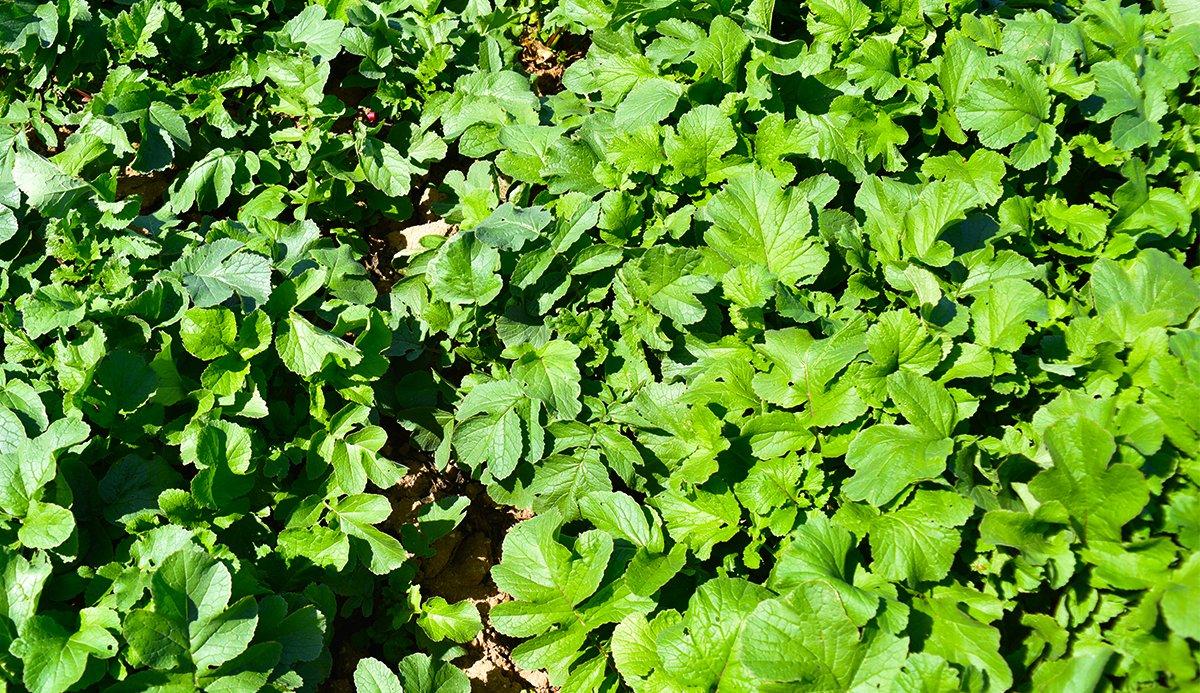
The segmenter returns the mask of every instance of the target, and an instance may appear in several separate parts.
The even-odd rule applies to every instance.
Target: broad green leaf
[[[564,455],[554,455],[543,460],[536,471],[529,490],[535,495],[534,509],[540,513],[554,507],[567,518],[575,518],[580,514],[579,500],[592,492],[601,492],[611,490],[612,486],[608,471],[594,456],[582,455],[571,457]]]
[[[468,693],[471,689],[471,682],[463,671],[453,664],[434,660],[428,655],[417,653],[406,656],[397,667],[403,690],[409,693]]]
[[[1057,501],[1062,503],[1081,528],[1087,539],[1114,539],[1120,536],[1121,528],[1140,513],[1149,498],[1146,480],[1137,468],[1125,462],[1109,463],[1116,451],[1116,445],[1111,432],[1090,419],[1077,415],[1059,421],[1045,431],[1045,444],[1054,466],[1039,473],[1029,484],[1030,491],[1042,502]]]
[[[303,377],[310,377],[317,374],[332,362],[346,366],[352,365],[360,361],[362,357],[361,352],[353,346],[313,324],[297,313],[291,312],[285,319],[276,338],[276,346],[280,359],[289,370]]]
[[[990,77],[977,80],[966,92],[957,108],[957,115],[964,128],[976,131],[980,141],[986,147],[997,149],[1018,143],[1031,134],[1050,117],[1050,97],[1045,83],[1030,68],[1013,66],[1005,69],[1005,77]]]
[[[1141,252],[1133,261],[1124,265],[1105,258],[1098,260],[1093,267],[1088,287],[1092,303],[1100,319],[1121,339],[1131,342],[1148,329],[1176,325],[1186,320],[1200,305],[1200,285],[1190,275],[1186,268],[1159,250],[1150,249]]]
[[[353,677],[356,691],[360,693],[404,693],[405,690],[397,676],[383,663],[373,657],[367,657],[360,660],[356,666]]]
[[[905,506],[896,511],[884,513],[871,522],[869,536],[873,559],[872,571],[889,580],[913,583],[942,580],[949,573],[954,556],[961,540],[958,529],[971,517],[974,507],[969,500],[950,491],[922,491],[917,492]]]
[[[579,400],[581,375],[577,363],[581,353],[580,349],[572,343],[559,340],[552,340],[537,348],[523,344],[513,352],[512,376],[522,385],[526,394],[544,402],[548,412],[561,418],[573,419],[580,413],[582,406]]]
[[[689,601],[687,610],[682,621],[658,635],[657,652],[662,669],[680,685],[715,688],[727,677],[735,683],[747,677],[740,660],[741,654],[735,650],[735,645],[747,619],[759,604],[772,596],[769,591],[748,581],[732,578],[716,578],[701,585]]]
[[[859,0],[815,0],[811,5],[812,17],[808,21],[809,30],[818,38],[834,43],[840,43],[846,41],[853,35],[868,26],[870,19],[870,9]]]
[[[945,469],[947,459],[954,448],[952,441],[942,436],[930,435],[912,426],[899,426],[888,424],[876,424],[857,435],[851,443],[845,463],[857,472],[844,486],[843,491],[851,500],[864,500],[875,506],[882,506],[911,484],[940,476]]]
[[[1163,617],[1168,626],[1178,635],[1196,640],[1200,638],[1200,618],[1191,607],[1200,596],[1200,579],[1200,561],[1194,553],[1172,573],[1171,579],[1163,593],[1161,605]]]
[[[1012,684],[1012,670],[1000,653],[1000,632],[994,627],[978,620],[947,598],[936,598],[919,602],[916,607],[920,619],[929,632],[923,651],[964,667],[971,667],[985,673],[987,685],[1001,690],[1006,689]]]
[[[258,622],[257,603],[248,596],[230,604],[233,582],[228,568],[196,547],[189,547],[168,556],[151,578],[152,609],[136,610],[124,623],[124,634],[137,661],[158,669],[171,669],[184,664],[196,670],[216,667],[235,658],[249,646]]]
[[[671,536],[676,541],[686,544],[701,558],[709,557],[715,545],[733,537],[737,532],[737,526],[741,516],[741,509],[732,493],[715,493],[699,490],[691,493],[668,491],[656,497],[656,506],[661,513]]]
[[[171,268],[179,275],[196,307],[211,307],[225,302],[235,294],[252,300],[260,305],[266,303],[272,291],[270,260],[255,253],[242,250],[243,245],[231,239],[220,239],[209,244],[199,247],[175,263]]]
[[[1114,119],[1112,125],[1113,145],[1123,149],[1134,149],[1141,146],[1157,144],[1162,135],[1162,128],[1159,122],[1165,114],[1168,107],[1164,99],[1148,99],[1132,70],[1121,61],[1109,60],[1092,66],[1092,72],[1096,80],[1096,96],[1104,102],[1094,117],[1099,123]]]
[[[465,233],[458,235],[443,245],[429,267],[429,278],[432,287],[442,299],[451,303],[485,305],[494,299],[500,292],[504,284],[498,273],[500,266],[500,257],[496,249],[482,243],[473,234]]]
[[[417,172],[411,162],[406,159],[391,145],[375,138],[367,137],[360,146],[359,162],[366,180],[378,190],[391,197],[403,197],[408,193],[413,175]]]
[[[434,641],[448,640],[460,643],[469,642],[483,628],[478,609],[472,601],[465,600],[452,604],[440,597],[434,597],[424,603],[421,608],[421,612],[417,622],[424,632]]]
[[[78,628],[67,627],[52,616],[36,616],[26,623],[19,638],[9,649],[24,661],[24,671],[22,681],[28,690],[40,693],[58,693],[68,690],[83,677],[89,658],[108,659],[116,654],[119,642],[109,631],[116,623],[116,614],[109,610],[97,608],[85,608],[78,613]]]
[[[1043,320],[1046,315],[1046,300],[1042,292],[1028,282],[1017,279],[1002,279],[991,283],[977,294],[970,310],[977,344],[1002,351],[1018,351],[1031,331],[1028,322]]]
[[[329,61],[341,51],[340,38],[345,25],[337,19],[327,19],[326,9],[320,5],[310,5],[286,22],[281,30],[291,44],[313,55]]]
[[[737,135],[727,116],[714,106],[702,104],[680,117],[678,127],[667,135],[664,142],[665,152],[669,162],[682,177],[709,179],[720,166],[721,158],[737,144]]]
[[[26,197],[30,205],[49,217],[63,214],[70,208],[93,193],[93,189],[83,180],[66,174],[50,161],[27,149],[18,148],[15,152],[12,164],[11,175],[16,186]]]
[[[848,689],[854,680],[858,666],[868,649],[861,643],[860,624],[845,609],[832,586],[822,581],[805,582],[781,597],[760,602],[750,614],[743,626],[738,645],[740,660],[749,671],[766,680],[785,682],[818,690]]]
[[[806,197],[783,189],[773,177],[761,170],[731,181],[705,206],[705,214],[712,222],[712,226],[705,235],[705,242],[734,265],[751,262],[765,267],[781,282],[789,286],[809,284],[824,269],[829,257],[814,230]]]
[[[202,210],[209,210],[217,208],[227,200],[233,191],[233,180],[238,158],[235,153],[228,153],[221,149],[214,149],[206,156],[192,166],[186,177],[176,178],[176,184],[172,186],[169,198],[169,207],[177,214],[188,210],[195,206]]]
[[[43,503],[32,500],[18,531],[18,538],[23,546],[35,549],[50,549],[60,545],[68,539],[74,531],[76,526],[75,518],[69,510],[53,503]]]
[[[184,347],[195,357],[205,360],[211,360],[227,354],[231,351],[237,337],[237,325],[235,316],[230,310],[223,308],[192,308],[184,314],[180,327],[180,336]]]
[[[743,54],[750,45],[750,40],[740,25],[728,17],[716,16],[709,26],[709,35],[696,49],[694,57],[698,67],[709,76],[722,82],[737,84]]]
[[[1200,24],[1200,9],[1184,0],[1164,0],[1164,5],[1173,22],[1177,26],[1183,26],[1191,24]]]
[[[660,122],[674,111],[683,90],[676,82],[660,78],[653,78],[639,82],[633,87],[617,107],[615,112],[614,125],[621,128],[626,128]]]
[[[543,230],[552,222],[553,216],[544,209],[538,207],[518,209],[509,203],[505,203],[494,210],[490,216],[479,223],[474,229],[476,238],[489,246],[502,250],[519,250],[528,242],[539,238]]]
[[[670,249],[663,247],[655,247],[646,252],[635,265],[629,266],[626,275],[630,289],[636,297],[645,301],[681,326],[701,321],[706,313],[704,305],[698,297],[713,288],[715,283],[711,278],[697,273],[701,258],[696,252],[685,249]]]

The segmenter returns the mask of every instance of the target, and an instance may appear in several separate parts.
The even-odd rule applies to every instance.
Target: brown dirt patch
[[[528,26],[522,34],[518,42],[522,49],[519,60],[526,73],[532,78],[535,91],[538,95],[550,95],[563,91],[562,76],[566,68],[586,54],[590,41],[587,37],[566,33],[555,32],[543,41],[538,35],[540,31],[538,26]]]
[[[384,493],[392,503],[393,513],[381,528],[397,536],[414,523],[420,510],[429,503],[453,496],[466,496],[470,501],[465,518],[460,525],[434,543],[432,556],[415,557],[417,572],[413,582],[420,586],[423,599],[440,596],[450,601],[469,600],[477,605],[484,617],[485,628],[474,640],[464,646],[467,653],[453,662],[469,676],[473,691],[488,693],[515,693],[523,691],[550,693],[555,690],[544,673],[524,671],[512,662],[511,651],[520,642],[500,633],[490,626],[488,614],[493,606],[511,598],[499,591],[490,576],[491,567],[500,561],[503,537],[512,525],[533,515],[529,512],[498,506],[487,496],[486,489],[454,464],[443,470],[436,469],[429,455],[413,446],[399,427],[386,424],[390,439],[382,454],[407,464],[408,472],[397,485]],[[335,629],[334,674],[320,689],[348,693],[353,691],[353,672],[359,659],[373,655],[348,640],[340,640]],[[354,617],[353,622],[334,625],[344,629],[371,628],[372,618],[383,617],[378,613],[371,617]]]
[[[397,250],[389,240],[387,235],[379,233],[377,229],[364,234],[368,249],[363,259],[363,263],[379,292],[383,294],[390,293],[391,289],[401,277],[401,273],[394,267],[393,262]]]
[[[454,232],[454,227],[438,218],[428,222],[415,224],[385,220],[364,235],[368,246],[368,252],[364,259],[364,264],[379,291],[385,295],[404,274],[395,266],[395,258],[406,258],[423,250],[421,239],[430,236],[448,236]]]
[[[134,195],[140,196],[140,211],[145,212],[153,208],[158,202],[174,178],[176,172],[173,166],[163,170],[146,173],[140,173],[127,166],[123,172],[117,179],[117,199],[126,199]]]
[[[395,266],[396,258],[406,258],[422,250],[421,239],[433,235],[448,236],[455,232],[455,227],[442,220],[433,210],[434,206],[446,199],[446,195],[435,186],[428,183],[429,175],[418,181],[421,185],[414,185],[414,191],[410,196],[413,206],[413,216],[405,221],[382,218],[363,234],[369,250],[363,262],[379,291],[386,295],[403,275]]]
[[[434,543],[434,555],[420,560],[416,580],[424,598],[439,596],[453,602],[469,599],[479,607],[484,616],[485,628],[466,648],[467,654],[454,662],[471,678],[473,690],[506,693],[520,691],[547,692],[553,690],[545,673],[522,670],[511,661],[511,651],[519,642],[500,633],[490,626],[487,616],[493,606],[511,598],[499,591],[490,576],[491,567],[500,561],[503,538],[512,525],[531,516],[529,512],[497,506],[487,495],[485,488],[454,465],[438,471],[426,454],[405,450],[405,458],[410,460],[409,473],[388,495],[395,511],[389,522],[398,524],[390,528],[399,531],[399,526],[413,521],[421,507],[433,501],[451,496],[466,496],[470,501],[464,522]]]

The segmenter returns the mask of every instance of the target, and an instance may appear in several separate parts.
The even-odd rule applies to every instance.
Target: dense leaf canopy
[[[314,690],[338,676],[363,691],[469,691],[464,644],[496,632],[515,640],[510,663],[568,691],[938,691],[1184,689],[1200,683],[1200,156],[1200,12],[1191,0],[705,0],[9,0],[0,17],[0,682],[26,690]],[[483,605],[429,594],[420,580],[445,537],[481,504],[519,510],[490,575],[503,597]],[[464,470],[487,490],[399,508],[395,489],[418,467]]]

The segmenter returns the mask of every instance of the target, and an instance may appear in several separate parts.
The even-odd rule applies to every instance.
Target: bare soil
[[[388,458],[404,462],[409,470],[396,486],[384,492],[392,503],[393,513],[381,528],[398,536],[403,527],[415,522],[421,508],[444,497],[465,496],[470,500],[465,519],[459,526],[435,542],[432,556],[416,558],[417,572],[415,580],[424,599],[439,596],[451,601],[469,600],[480,608],[485,627],[473,641],[465,645],[466,654],[453,663],[466,672],[475,692],[515,693],[519,692],[550,693],[555,690],[544,673],[523,670],[512,661],[511,651],[519,642],[498,632],[491,626],[488,615],[493,606],[511,598],[498,590],[490,575],[491,567],[500,561],[503,538],[513,524],[530,517],[532,513],[496,505],[488,496],[484,487],[453,464],[442,470],[436,468],[430,456],[409,443],[407,435],[393,426],[384,426],[389,429],[389,442],[381,452]],[[359,659],[373,655],[354,646],[353,639],[340,639],[335,630],[334,673],[321,689],[338,693],[353,693],[353,672]],[[335,625],[335,629],[360,627],[354,621]]]
[[[513,663],[510,652],[517,642],[491,628],[488,615],[493,606],[511,598],[498,590],[490,575],[491,567],[500,561],[503,538],[512,525],[533,515],[527,512],[498,506],[487,496],[485,488],[454,465],[439,471],[425,453],[408,449],[394,451],[409,463],[409,474],[387,494],[392,501],[394,512],[388,523],[396,523],[391,529],[399,532],[399,526],[413,521],[423,505],[451,496],[466,496],[470,501],[464,521],[455,529],[434,543],[434,555],[420,560],[416,581],[424,598],[439,596],[451,602],[470,600],[478,606],[484,618],[485,628],[466,648],[467,654],[454,662],[471,678],[473,690],[506,693],[521,691],[549,692],[553,690],[544,672],[524,671]]]
[[[164,170],[147,173],[142,173],[135,171],[130,167],[126,167],[122,174],[117,178],[117,199],[125,199],[136,194],[140,199],[140,210],[144,213],[148,212],[155,208],[172,181],[178,172],[172,166]]]
[[[535,92],[540,96],[551,95],[563,91],[562,78],[565,69],[586,54],[590,41],[586,37],[565,33],[555,33],[543,40],[537,35],[540,33],[537,26],[528,26],[518,41],[522,49],[519,58],[521,65],[532,80]]]

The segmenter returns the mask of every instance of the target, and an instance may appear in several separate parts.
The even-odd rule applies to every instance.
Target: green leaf
[[[1192,606],[1200,596],[1200,558],[1194,553],[1172,573],[1170,581],[1163,593],[1161,607],[1164,620],[1170,629],[1180,636],[1200,641],[1200,620]]]
[[[736,535],[741,514],[741,509],[732,493],[714,493],[698,490],[692,493],[684,493],[676,491],[666,491],[655,498],[657,508],[662,514],[672,538],[688,546],[702,559],[709,556],[716,544],[728,540]]]
[[[751,263],[765,267],[782,283],[789,286],[810,284],[827,264],[829,257],[814,229],[806,197],[791,190],[785,191],[774,177],[759,169],[752,173],[732,180],[705,206],[705,214],[713,225],[705,234],[705,242],[720,254],[732,265]]]
[[[27,622],[35,616],[40,595],[52,570],[49,558],[44,553],[36,552],[32,560],[19,555],[14,555],[3,560],[3,571],[0,575],[0,611],[16,626],[18,632],[24,632]]]
[[[666,156],[672,167],[683,177],[709,179],[719,170],[722,157],[737,144],[737,136],[727,116],[717,106],[701,105],[683,115],[674,131],[668,132],[664,144]]]
[[[35,549],[50,549],[58,546],[67,540],[75,530],[76,523],[74,517],[70,511],[56,504],[31,501],[18,533],[18,538],[23,546]]]
[[[453,304],[468,304],[485,305],[498,296],[504,284],[498,273],[500,266],[500,256],[496,249],[482,243],[474,234],[463,233],[456,236],[442,246],[429,266],[429,279],[431,287],[441,299]]]
[[[1005,78],[990,77],[977,80],[966,92],[956,111],[959,120],[965,128],[976,131],[980,141],[986,147],[997,149],[1018,143],[1033,133],[1050,115],[1050,100],[1048,90],[1044,82],[1028,68],[1014,65],[1006,67]]]
[[[623,539],[638,547],[661,551],[663,547],[662,531],[657,520],[652,514],[648,520],[646,510],[641,507],[628,494],[606,491],[590,493],[580,499],[579,504],[582,516],[599,529],[606,531],[615,538]]]
[[[387,143],[372,137],[368,137],[360,144],[359,157],[360,164],[366,181],[389,197],[404,197],[410,189],[412,176],[417,172],[416,168],[393,147]]]
[[[939,581],[947,576],[961,540],[959,529],[972,515],[974,506],[969,500],[949,491],[929,491],[921,490],[904,506],[898,510],[882,514],[871,522],[869,536],[873,556],[872,571],[891,581],[904,581],[912,584],[924,581]]]
[[[728,17],[717,15],[710,24],[708,37],[696,49],[694,57],[697,65],[703,73],[721,82],[736,84],[743,54],[750,45],[750,40],[740,25]]]
[[[116,625],[116,614],[107,609],[85,608],[78,613],[78,629],[64,627],[57,619],[49,616],[36,616],[29,620],[10,649],[25,662],[22,681],[28,690],[38,693],[58,693],[68,690],[83,677],[89,658],[108,659],[116,654],[119,642],[108,630]]]
[[[68,286],[45,286],[30,294],[21,297],[17,305],[21,313],[26,333],[33,338],[39,337],[47,333],[76,325],[84,318],[86,307],[84,298],[75,288]]]
[[[192,166],[186,177],[177,179],[171,190],[168,203],[172,211],[178,215],[196,206],[203,211],[217,208],[228,199],[233,190],[233,179],[238,159],[237,154],[227,153],[221,149],[215,149]]]
[[[1088,287],[1092,303],[1098,316],[1120,339],[1131,343],[1147,330],[1182,323],[1200,306],[1200,287],[1184,266],[1156,248],[1141,251],[1135,259],[1124,266],[1106,258],[1099,259],[1093,266]]]
[[[224,308],[192,308],[185,313],[180,324],[180,337],[185,349],[195,357],[205,360],[216,359],[232,351],[237,337],[237,323],[233,312]]]
[[[901,370],[887,378],[887,390],[890,397],[906,420],[922,432],[932,437],[949,437],[958,421],[957,406],[945,387],[927,378],[908,371]]]
[[[1054,466],[1039,473],[1029,484],[1029,490],[1042,502],[1057,501],[1062,503],[1077,522],[1088,539],[1117,539],[1124,525],[1138,515],[1149,499],[1147,484],[1141,472],[1130,464],[1119,462],[1110,466],[1109,462],[1117,450],[1111,433],[1102,426],[1079,414],[1061,420],[1046,430],[1044,440]]]
[[[922,480],[936,478],[942,474],[954,445],[949,437],[957,420],[956,406],[945,388],[921,376],[902,370],[889,377],[887,384],[889,395],[911,425],[878,424],[866,429],[854,438],[846,455],[846,464],[857,472],[843,487],[844,492],[851,500],[865,500],[877,507],[886,504],[905,488]]]
[[[398,664],[398,671],[404,690],[408,693],[469,693],[472,685],[466,675],[455,665],[444,662],[437,663],[428,655],[416,653],[407,656]]]
[[[289,559],[302,558],[318,566],[328,566],[340,570],[346,566],[350,553],[350,545],[345,534],[325,527],[316,526],[305,528],[289,528],[282,531],[278,538],[279,551],[282,556]]]
[[[1106,646],[1076,646],[1070,657],[1052,661],[1045,661],[1034,671],[1033,682],[1040,690],[1055,691],[1067,691],[1094,688],[1099,685],[1107,665],[1114,653]]]
[[[680,685],[712,689],[727,679],[735,684],[748,678],[740,654],[735,648],[738,637],[751,614],[759,604],[773,596],[764,588],[742,579],[717,577],[701,585],[689,600],[687,611],[680,622],[657,635],[657,653],[662,669]]]
[[[673,112],[684,90],[676,82],[659,78],[653,78],[638,82],[629,92],[615,110],[614,125],[619,128],[626,128],[654,123],[659,123]]]
[[[702,320],[706,313],[706,308],[698,296],[705,293],[714,287],[715,283],[711,278],[696,273],[701,260],[701,255],[687,249],[677,248],[656,247],[649,249],[634,265],[627,265],[625,273],[631,292],[680,325],[688,325]]]
[[[1003,351],[1018,351],[1031,332],[1028,322],[1046,319],[1046,300],[1042,292],[1028,282],[1017,279],[1002,279],[993,282],[977,294],[970,310],[976,341],[979,345]]]
[[[547,210],[537,207],[518,209],[508,202],[494,210],[490,216],[482,221],[474,229],[476,238],[489,246],[502,250],[519,250],[528,242],[539,238],[546,227],[551,223],[553,216]]]
[[[929,633],[924,645],[923,651],[966,667],[971,667],[985,673],[988,686],[1003,690],[1012,685],[1012,672],[1008,664],[1000,654],[1000,633],[995,627],[982,623],[947,598],[936,598],[931,600],[922,600],[915,605],[924,627],[928,627]]]
[[[870,21],[870,9],[859,0],[815,0],[810,4],[813,17],[808,20],[809,30],[819,39],[835,43],[841,43],[847,40],[854,34],[866,28]]]
[[[417,621],[422,630],[434,641],[448,640],[460,643],[467,643],[476,636],[483,627],[478,609],[472,601],[466,600],[451,604],[441,597],[433,597],[421,605],[421,613]]]
[[[353,677],[356,691],[360,693],[404,693],[405,689],[396,675],[383,663],[373,657],[366,657],[359,660],[356,666]]]
[[[553,507],[566,517],[573,519],[579,515],[579,500],[591,492],[608,491],[612,488],[608,470],[593,456],[583,455],[570,457],[563,455],[553,455],[540,462],[529,490],[537,496],[533,509],[540,512]]]
[[[601,43],[590,50],[585,58],[574,63],[563,73],[562,82],[564,87],[577,95],[599,92],[606,103],[614,104],[641,80],[658,76],[648,58],[627,42],[616,39]],[[613,17],[619,17],[623,14],[617,9]]]
[[[329,60],[336,56],[341,50],[340,40],[345,25],[342,21],[326,18],[326,8],[319,5],[309,5],[285,23],[281,30],[291,45],[297,47],[314,56]]]
[[[947,459],[953,448],[952,441],[944,437],[930,435],[914,427],[878,424],[865,430],[854,438],[847,453],[846,464],[857,472],[843,487],[844,494],[852,500],[864,500],[877,507],[886,504],[905,488],[919,481],[939,477],[945,469]]]
[[[11,210],[4,206],[0,206],[0,244],[5,243],[16,235],[19,229],[19,225],[15,215]]]
[[[581,391],[580,384],[581,377],[577,362],[581,354],[580,349],[572,343],[560,340],[552,340],[536,348],[529,345],[522,345],[513,351],[512,375],[522,386],[526,394],[544,402],[548,412],[560,418],[573,419],[580,413],[582,406],[579,399]]]
[[[126,61],[135,56],[151,58],[159,55],[158,47],[151,41],[153,36],[162,26],[166,17],[165,7],[160,2],[144,0],[133,5],[130,9],[119,14],[109,27],[109,35],[114,45],[122,50],[122,58]]]
[[[936,368],[943,358],[942,348],[931,336],[926,328],[910,311],[893,311],[877,315],[877,322],[868,329],[866,337],[866,348],[873,361],[886,372],[903,369],[924,375]]]
[[[252,252],[244,251],[241,243],[231,239],[221,239],[197,248],[174,264],[171,269],[180,276],[196,307],[210,307],[223,303],[236,294],[249,299],[260,305],[265,304],[271,293],[271,267],[268,259]]]
[[[340,500],[333,506],[333,511],[339,519],[340,528],[347,534],[361,541],[368,550],[367,565],[370,571],[377,575],[385,575],[402,566],[410,555],[397,538],[378,529],[374,525],[382,523],[391,513],[391,506],[383,496],[368,494],[354,494]]]
[[[62,215],[81,200],[93,194],[93,189],[85,181],[65,173],[50,161],[27,149],[17,147],[12,164],[11,176],[18,189],[26,196],[28,203],[48,217]]]
[[[1152,103],[1145,95],[1136,75],[1130,68],[1120,61],[1110,60],[1093,65],[1091,69],[1096,81],[1095,96],[1103,100],[1103,104],[1094,117],[1099,123],[1114,119],[1112,126],[1113,144],[1122,149],[1134,149],[1141,146],[1157,144],[1162,135],[1161,119],[1167,112],[1167,102]]]
[[[781,597],[763,601],[754,608],[745,622],[738,643],[740,660],[753,675],[772,681],[792,682],[817,690],[837,690],[848,689],[854,677],[857,661],[865,651],[860,646],[859,623],[848,613],[834,589],[826,582],[814,581],[802,584]]]
[[[522,601],[539,602],[545,605],[561,605],[568,608],[581,602],[595,591],[611,551],[611,540],[603,540],[599,534],[590,535],[596,540],[589,545],[579,544],[578,548],[587,550],[574,553],[558,541],[558,530],[562,519],[557,512],[551,511],[516,525],[505,537],[501,562],[493,568],[492,575],[502,590]],[[502,620],[497,625],[502,631],[514,625]]]
[[[1164,5],[1173,22],[1177,26],[1183,26],[1191,24],[1200,24],[1200,8],[1187,2],[1187,0],[1164,0]]]
[[[281,360],[288,369],[303,377],[311,377],[322,371],[329,363],[335,363],[345,366],[351,366],[361,361],[362,355],[358,349],[324,330],[315,326],[297,313],[291,311],[285,319],[275,342]]]
[[[248,647],[258,624],[258,610],[253,598],[246,597],[230,604],[233,586],[232,577],[227,567],[196,548],[188,548],[169,555],[151,578],[150,588],[153,608],[133,611],[124,623],[123,634],[129,642],[133,660],[158,669],[168,669],[184,664],[197,671],[216,667],[235,658]]]

